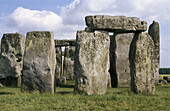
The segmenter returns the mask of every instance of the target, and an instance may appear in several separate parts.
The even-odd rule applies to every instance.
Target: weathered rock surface
[[[3,79],[4,82],[1,84],[5,83],[7,83],[3,85],[15,86],[20,86],[20,79],[17,79],[21,76],[21,72],[23,68],[23,59],[25,43],[25,36],[18,33],[7,33],[9,34],[4,34],[1,40],[1,48],[0,69],[0,79]],[[10,80],[15,80],[15,82],[11,81],[9,81],[9,79],[6,78],[13,78]]]
[[[44,31],[32,31],[34,32],[29,32],[27,33],[25,54],[24,59],[24,65],[22,79],[22,91],[26,91],[30,92],[35,91],[51,93],[54,93],[54,79],[56,63],[56,57],[54,39],[53,34],[52,32]]]
[[[55,84],[61,83],[60,82],[60,78],[62,75],[62,68],[63,70],[62,63],[62,51],[61,47],[56,47],[56,64],[55,77]]]
[[[130,46],[133,39],[135,35],[135,33],[115,33],[112,37],[111,35],[110,54],[110,71],[112,79],[112,86],[115,87],[130,87],[130,79],[131,81],[130,72],[130,67],[129,58]]]
[[[85,29],[88,31],[93,30],[103,30],[113,32],[127,32],[142,31],[146,31],[147,29],[147,22],[143,21],[140,21],[140,19],[136,17],[132,17],[118,16],[113,16],[101,15],[98,15],[94,16],[86,16],[85,21],[86,21],[86,25],[89,26]]]
[[[154,49],[154,43],[152,39],[149,35],[150,34],[144,33],[139,33],[137,34],[136,34],[132,42],[130,49],[130,59],[131,77],[131,90],[135,93],[150,94],[154,94],[155,90],[155,80],[154,76],[155,72],[155,66]]]
[[[160,59],[160,38],[159,23],[154,21],[153,22],[150,26],[149,29],[149,33],[148,31],[149,34],[152,38],[154,42],[155,48],[155,83],[157,84],[159,81],[159,73]]]
[[[63,75],[68,79],[74,79],[74,63],[75,51],[75,47],[71,46],[67,46],[65,49],[64,59],[63,68]]]
[[[76,44],[76,40],[74,39],[71,39],[67,40],[55,40],[55,47],[68,46],[75,46]]]
[[[90,32],[82,31],[78,31],[77,34],[77,40],[75,56],[75,61],[74,70],[76,78],[75,91],[75,92],[82,93],[89,95],[98,94],[103,94],[106,92],[108,80],[108,72],[110,64],[109,63],[109,50],[110,38],[107,32],[101,31],[95,31],[94,33]]]
[[[111,77],[109,71],[108,74],[107,79],[108,77],[107,82],[107,88],[111,88],[112,87],[111,82]]]
[[[61,76],[60,78],[57,78],[57,83],[55,84],[60,85],[66,84],[67,81],[65,76]]]

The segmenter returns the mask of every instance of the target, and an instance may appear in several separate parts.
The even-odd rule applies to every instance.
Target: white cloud
[[[53,31],[56,39],[70,39],[75,38],[76,29],[77,31],[81,26],[76,25],[72,26],[65,24],[64,26],[63,21],[64,20],[60,16],[53,12],[44,10],[42,11],[26,9],[22,7],[18,7],[18,8],[14,10],[12,14],[5,18],[7,19],[6,24],[6,28],[4,29],[8,29],[8,30],[13,28],[16,31],[14,32],[24,33],[24,34],[29,31]]]
[[[21,32],[25,32],[26,30],[29,31],[33,29],[36,30],[59,30],[62,25],[62,18],[60,17],[56,14],[50,11],[44,11],[46,10],[41,11],[35,10],[25,9],[21,7],[18,7],[8,18],[7,22],[7,26],[12,27],[14,27],[18,29],[20,33]]]
[[[169,3],[170,5],[170,1],[168,0],[126,0],[84,0],[74,0],[70,5],[61,8],[61,12],[60,16],[63,18],[63,22],[66,24],[83,24],[82,21],[84,22],[84,17],[87,15],[105,14],[114,15],[136,16],[140,17],[141,18],[150,22],[153,18],[161,20],[164,19],[166,19],[170,14],[168,14],[170,10]]]

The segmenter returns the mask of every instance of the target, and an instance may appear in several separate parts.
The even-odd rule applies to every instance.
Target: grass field
[[[162,74],[158,76],[162,77],[165,76],[170,76],[170,74]]]
[[[88,96],[84,95],[74,94],[73,89],[74,85],[74,81],[67,81],[69,82],[65,85],[58,87],[56,87],[56,93],[53,95],[47,94],[31,93],[21,93],[19,88],[10,87],[6,87],[0,88],[0,111],[50,111],[54,110],[59,111],[86,111],[90,110],[97,111],[109,110],[114,111],[125,111],[123,110],[130,111],[170,111],[170,84],[168,84],[160,86],[156,86],[156,94],[154,95],[137,95],[132,92],[131,92],[129,88],[112,88],[108,89],[106,94],[104,95],[100,95]]]

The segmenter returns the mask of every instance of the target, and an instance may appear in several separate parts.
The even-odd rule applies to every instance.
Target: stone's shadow
[[[59,94],[63,95],[72,93],[74,92],[68,91],[62,91],[58,92],[54,92],[57,94]]]
[[[16,93],[6,92],[0,92],[0,95],[11,95]]]
[[[161,86],[161,89],[166,89],[170,87],[169,85],[164,85],[166,86]]]
[[[66,88],[74,88],[74,85],[60,85],[57,87]]]

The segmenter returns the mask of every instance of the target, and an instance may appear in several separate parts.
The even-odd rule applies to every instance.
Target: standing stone
[[[131,77],[131,90],[135,93],[150,94],[154,94],[155,90],[155,80],[154,76],[155,72],[155,67],[154,50],[154,43],[152,39],[149,35],[150,34],[144,33],[139,33],[137,34],[136,34],[132,42],[130,50],[130,59]]]
[[[27,35],[26,42],[26,46],[24,60],[24,65],[22,79],[22,91],[26,91],[30,92],[35,91],[51,93],[54,93],[54,79],[56,63],[56,57],[54,41],[53,33],[48,31],[34,31],[32,32],[28,32]]]
[[[130,79],[131,81],[130,72],[130,66],[129,59],[130,45],[135,35],[135,33],[116,33],[112,36],[111,37],[110,54],[110,71],[112,79],[112,86],[115,87],[130,87]]]
[[[61,83],[60,78],[61,80],[62,72],[62,68],[63,70],[62,63],[62,51],[61,47],[56,47],[56,64],[55,77],[55,84],[57,84],[57,85]]]
[[[160,33],[159,28],[159,23],[154,21],[153,22],[150,26],[149,29],[149,33],[148,31],[149,34],[152,38],[154,42],[155,48],[155,82],[156,84],[159,83],[159,71],[160,61],[159,63],[160,59],[160,35],[159,31]]]
[[[10,86],[20,86],[21,84],[21,79],[20,79],[22,68],[23,70],[23,59],[25,43],[25,36],[18,33],[7,33],[9,34],[4,34],[1,41],[1,50],[0,67],[0,81],[3,85]]]
[[[109,64],[109,50],[110,38],[108,34],[108,32],[100,31],[90,32],[82,31],[78,31],[77,34],[77,42],[76,46],[75,59],[74,72],[76,77],[75,92],[82,93],[89,95],[98,94],[104,94],[106,91],[107,87]]]
[[[65,49],[64,57],[63,70],[64,76],[68,79],[73,79],[74,77],[74,61],[75,51],[75,47],[71,46],[67,46]]]

